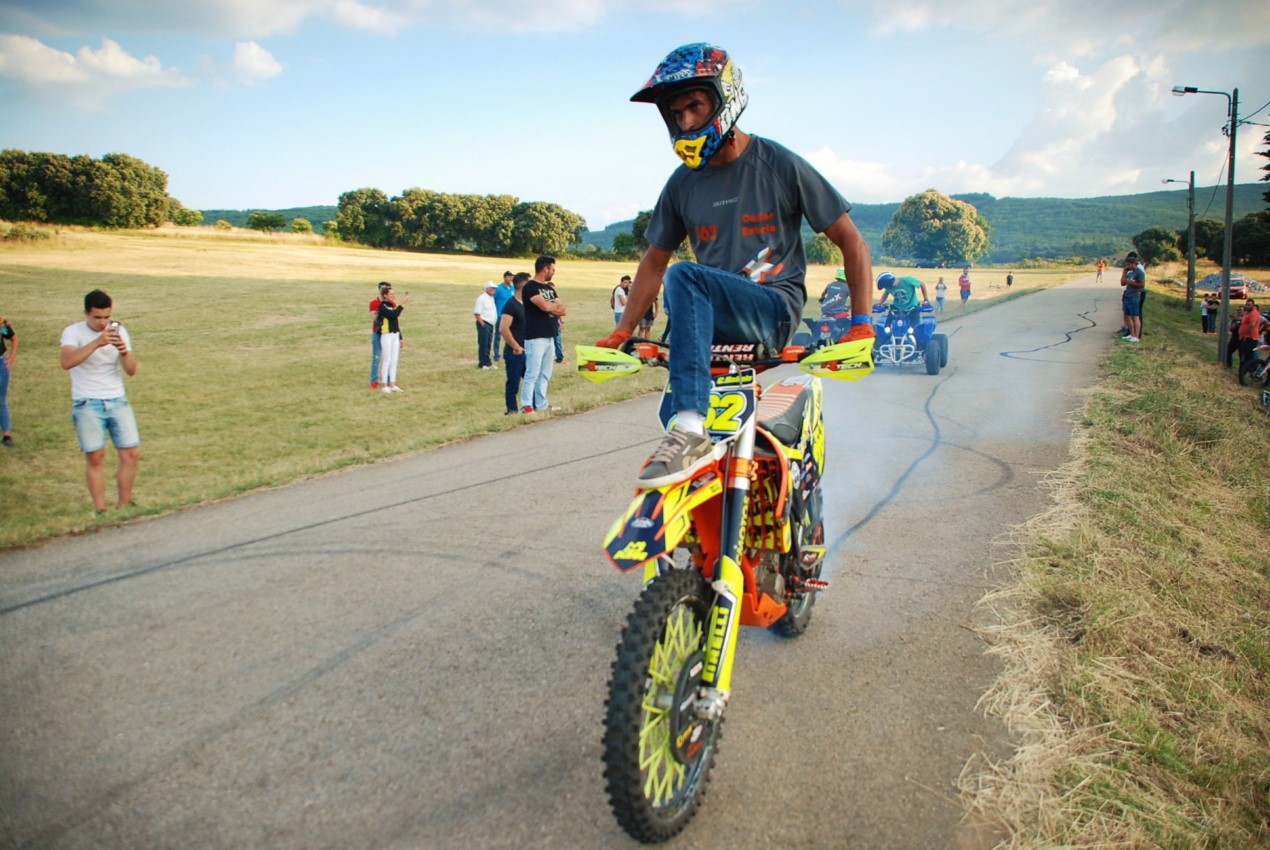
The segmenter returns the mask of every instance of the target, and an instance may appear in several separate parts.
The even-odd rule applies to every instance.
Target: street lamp
[[[1229,312],[1229,299],[1233,236],[1233,199],[1235,168],[1238,97],[1238,89],[1234,88],[1230,94],[1220,91],[1201,90],[1195,87],[1185,86],[1173,86],[1172,93],[1176,96],[1197,93],[1217,94],[1226,97],[1228,101],[1229,131],[1228,174],[1226,202],[1222,281],[1218,333],[1218,352],[1219,362],[1223,363],[1227,362],[1227,352]]]
[[[1194,171],[1191,171],[1188,186],[1188,262],[1187,295],[1186,303],[1188,312],[1193,308],[1195,277],[1195,246]],[[1173,179],[1164,179],[1161,183],[1187,183],[1188,181]]]

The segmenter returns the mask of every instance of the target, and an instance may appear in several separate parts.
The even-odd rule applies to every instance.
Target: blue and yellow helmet
[[[695,170],[702,168],[730,136],[748,101],[742,82],[741,73],[723,48],[704,43],[693,43],[676,48],[659,64],[643,87],[629,99],[634,102],[652,103],[657,105],[667,126],[675,152],[688,167]],[[708,92],[713,99],[714,111],[705,126],[696,130],[681,132],[665,104],[674,94],[699,89]]]

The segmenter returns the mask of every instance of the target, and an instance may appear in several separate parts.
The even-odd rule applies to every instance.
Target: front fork
[[[744,576],[739,563],[751,484],[756,432],[756,417],[750,417],[738,436],[735,444],[728,456],[730,477],[723,495],[720,549],[712,586],[716,594],[711,612],[705,647],[705,666],[702,676],[702,688],[696,708],[697,716],[704,720],[717,720],[722,714],[730,694],[730,684],[740,624],[740,600],[744,592]]]

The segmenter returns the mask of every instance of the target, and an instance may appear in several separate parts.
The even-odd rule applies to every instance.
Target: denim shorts
[[[105,436],[108,429],[112,442],[118,450],[140,446],[139,432],[133,411],[127,397],[111,399],[74,399],[72,406],[72,420],[75,426],[81,449],[85,454],[105,449]]]
[[[1131,317],[1141,317],[1142,293],[1139,289],[1126,289],[1122,296],[1122,306],[1124,315]]]

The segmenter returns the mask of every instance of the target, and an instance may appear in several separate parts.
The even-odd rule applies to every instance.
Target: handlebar
[[[784,365],[798,363],[817,351],[803,346],[786,346],[773,356],[759,358],[760,345],[751,343],[727,346],[736,350],[730,353],[711,350],[711,371],[735,368],[753,368],[757,372]],[[667,343],[639,337],[630,337],[619,347],[622,352],[636,357],[646,365],[667,368],[670,347]]]

